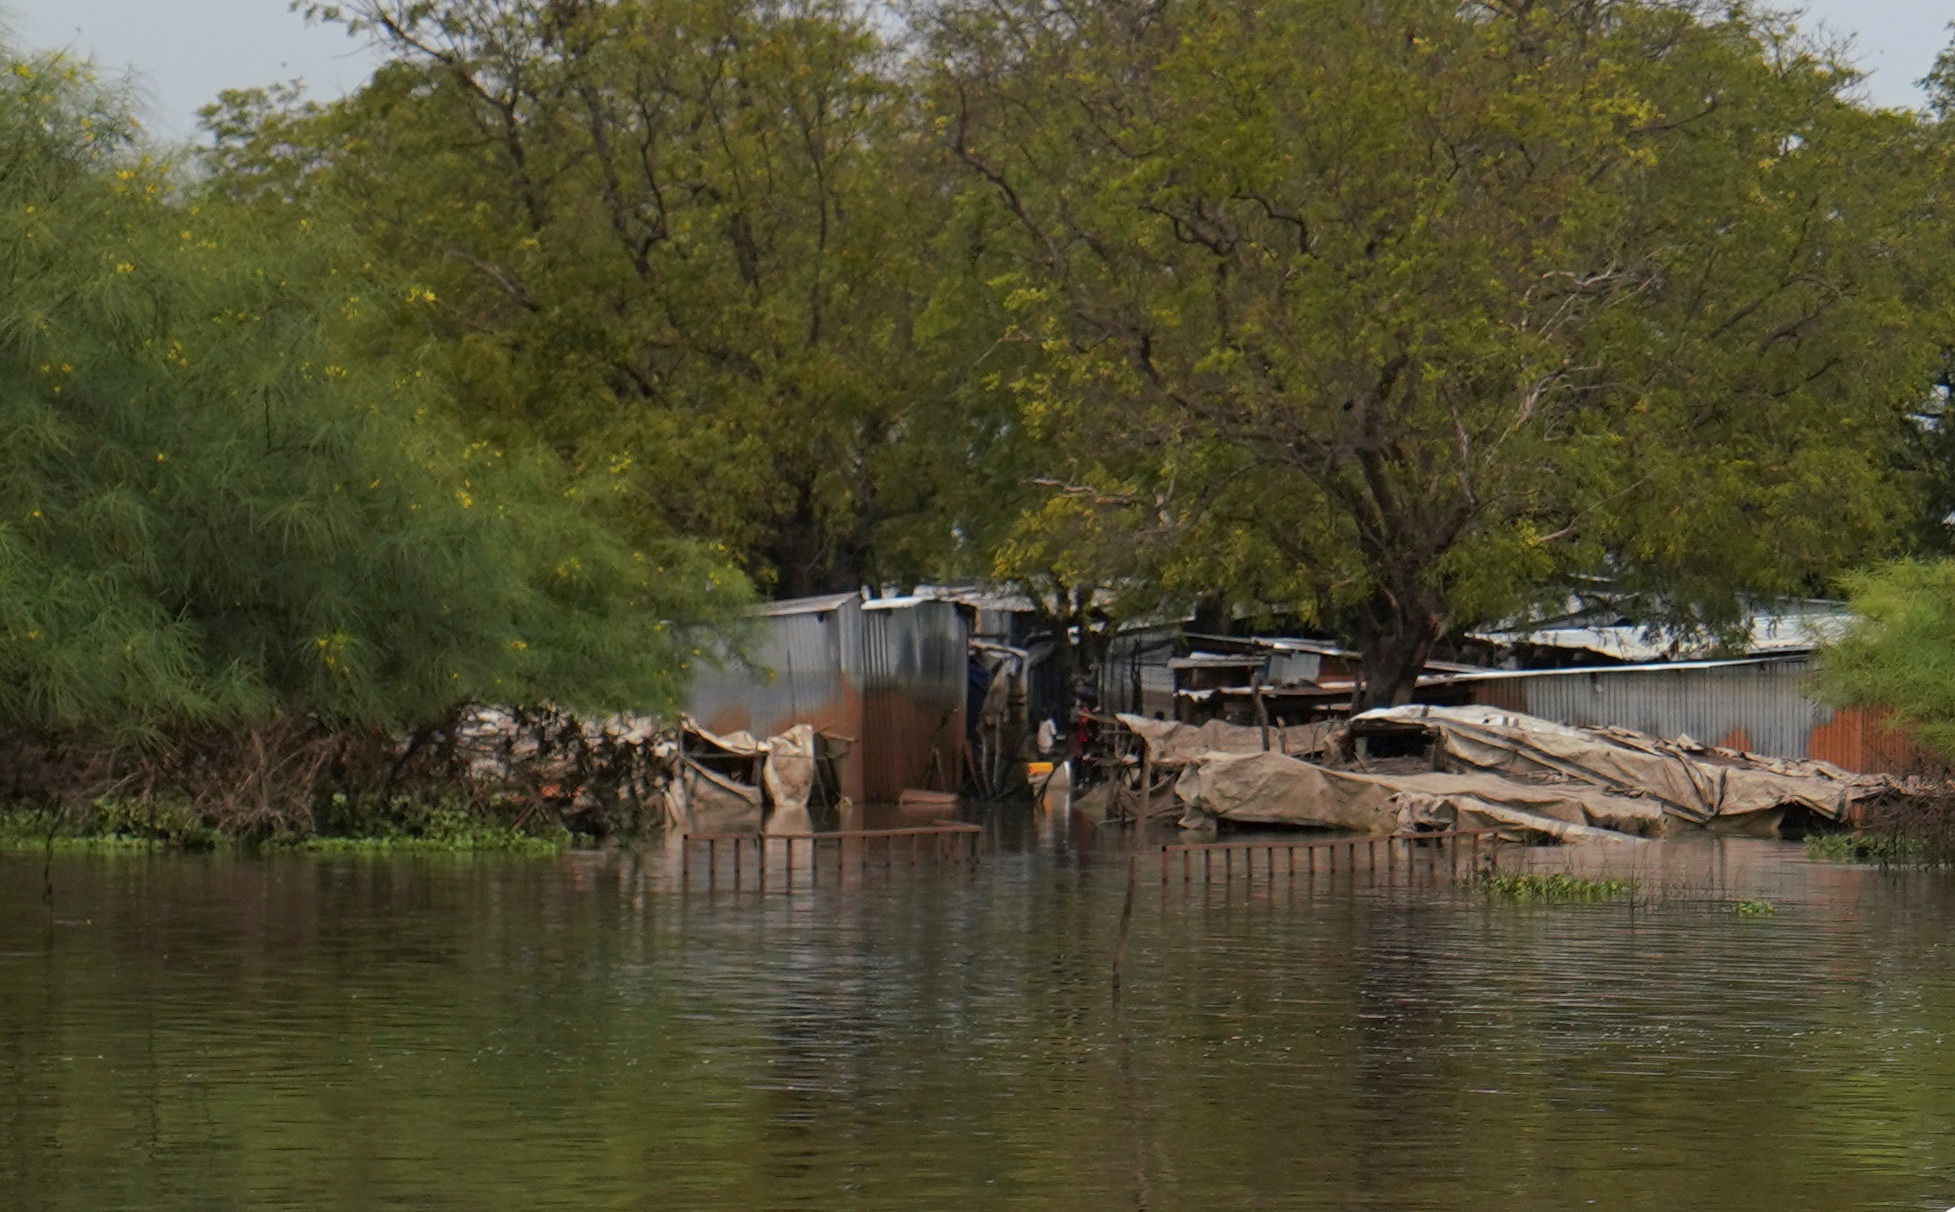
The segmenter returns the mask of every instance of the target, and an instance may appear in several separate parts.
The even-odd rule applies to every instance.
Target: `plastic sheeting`
[[[1775,833],[1787,811],[1804,810],[1832,820],[1846,817],[1856,801],[1896,790],[1893,779],[1854,774],[1818,761],[1771,761],[1698,745],[1687,738],[1667,742],[1622,729],[1578,729],[1487,707],[1446,708],[1410,706],[1366,712],[1350,721],[1350,734],[1359,740],[1417,733],[1430,743],[1436,769],[1412,772],[1336,769],[1261,748],[1258,728],[1215,733],[1131,717],[1121,719],[1151,746],[1150,760],[1183,770],[1174,786],[1185,826],[1198,827],[1219,820],[1255,824],[1281,824],[1382,834],[1438,828],[1494,828],[1516,839],[1565,841],[1599,839],[1627,840],[1659,834],[1671,820],[1732,832]],[[1257,738],[1252,752],[1240,752],[1241,732]],[[1218,746],[1195,752],[1206,738]]]
[[[1278,824],[1384,834],[1424,829],[1493,828],[1527,840],[1629,839],[1659,831],[1663,810],[1651,801],[1620,796],[1572,783],[1525,782],[1489,774],[1424,773],[1393,775],[1334,770],[1280,754],[1260,752],[1248,755],[1212,754],[1188,766],[1174,788],[1185,807],[1183,826],[1200,827],[1218,819],[1247,824]]]
[[[1694,824],[1745,832],[1765,832],[1775,828],[1785,809],[1802,808],[1832,821],[1847,817],[1855,801],[1887,792],[1894,784],[1884,776],[1855,774],[1823,762],[1757,759],[1736,751],[1709,748],[1683,738],[1668,742],[1622,728],[1576,728],[1484,706],[1452,707],[1406,706],[1369,711],[1351,721],[1354,735],[1397,728],[1417,728],[1436,740],[1447,766],[1477,771],[1558,776],[1612,792],[1650,797],[1672,815]]]
[[[1147,743],[1151,761],[1158,766],[1181,766],[1210,754],[1251,754],[1265,751],[1264,734],[1268,734],[1267,751],[1294,756],[1309,757],[1333,750],[1344,728],[1338,723],[1321,723],[1264,728],[1212,720],[1198,726],[1179,722],[1158,720],[1130,714],[1120,714],[1117,720]]]
[[[666,790],[665,818],[669,828],[701,832],[760,832],[766,804],[774,808],[773,828],[801,832],[786,823],[805,821],[816,780],[817,764],[817,735],[812,725],[796,724],[781,735],[761,742],[745,731],[716,734],[689,722],[685,729],[689,751],[680,757],[678,773]],[[751,760],[759,764],[759,786],[744,782],[704,765],[696,756],[703,748],[714,757]]]

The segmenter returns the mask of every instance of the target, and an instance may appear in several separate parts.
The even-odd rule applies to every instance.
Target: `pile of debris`
[[[844,739],[824,736],[805,723],[763,740],[743,731],[717,735],[684,716],[676,725],[628,714],[592,720],[561,712],[477,708],[463,718],[452,734],[453,758],[465,783],[487,796],[502,794],[552,806],[561,818],[597,833],[619,832],[618,822],[642,829],[658,821],[673,829],[712,832],[760,832],[764,821],[769,830],[808,831],[810,808],[844,808],[833,766]]]
[[[1621,728],[1575,728],[1495,708],[1406,706],[1365,712],[1344,723],[1282,729],[1210,724],[1195,726],[1122,715],[1120,721],[1144,749],[1107,793],[1109,816],[1177,812],[1186,828],[1208,827],[1219,821],[1347,830],[1375,834],[1461,828],[1491,828],[1522,841],[1631,840],[1656,836],[1676,824],[1767,837],[1822,821],[1851,821],[1872,801],[1905,797],[1920,789],[1887,775],[1856,774],[1820,761],[1770,759],[1679,738],[1669,742]]]

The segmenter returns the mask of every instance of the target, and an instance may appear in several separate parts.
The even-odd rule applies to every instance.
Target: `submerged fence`
[[[1406,834],[1357,836],[1300,840],[1265,839],[1164,845],[1160,851],[1160,880],[1164,889],[1172,882],[1177,864],[1182,884],[1217,882],[1218,870],[1221,882],[1254,878],[1261,857],[1261,872],[1267,879],[1305,877],[1365,874],[1375,879],[1382,873],[1389,879],[1403,870],[1408,876],[1445,871],[1450,878],[1459,879],[1463,862],[1470,878],[1503,842],[1499,830],[1481,829]]]
[[[798,884],[808,887],[902,869],[976,866],[983,830],[971,823],[944,822],[920,827],[793,834],[689,833],[683,835],[680,856],[681,889],[792,890]],[[1479,829],[1289,840],[1279,838],[1162,845],[1159,850],[1159,880],[1164,891],[1178,879],[1182,885],[1364,875],[1373,880],[1474,877],[1490,866],[1503,838],[1497,829]],[[1138,867],[1140,854],[1129,860]]]
[[[771,874],[775,888],[791,891],[798,875],[812,888],[820,885],[824,877],[839,882],[853,873],[859,877],[878,870],[888,872],[913,866],[973,866],[977,862],[982,829],[973,823],[947,822],[921,827],[794,834],[724,833],[684,834],[681,851],[681,888],[718,889],[723,872],[735,891],[752,884],[760,893],[768,890]]]

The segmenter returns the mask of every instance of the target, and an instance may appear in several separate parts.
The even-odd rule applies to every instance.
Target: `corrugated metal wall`
[[[953,603],[940,601],[906,601],[886,607],[871,601],[861,612],[862,637],[860,682],[863,710],[864,799],[871,802],[896,800],[907,787],[957,790],[963,782],[968,636],[965,614]]]
[[[1819,758],[1853,770],[1903,773],[1920,767],[1921,755],[1906,736],[1881,727],[1878,712],[1836,711],[1809,696],[1810,664],[1805,658],[1718,665],[1538,673],[1468,682],[1473,700],[1572,725],[1626,727],[1670,740],[1685,734],[1698,741],[1782,758]]]
[[[688,714],[715,732],[746,730],[764,739],[800,722],[853,742],[835,765],[841,792],[859,803],[894,801],[907,786],[954,790],[962,785],[967,648],[965,613],[953,602],[908,599],[890,604],[864,603],[852,594],[774,604],[757,613],[750,645],[753,667],[702,671],[688,694]]]
[[[858,688],[863,629],[861,602],[853,594],[775,604],[756,615],[750,640],[751,669],[735,665],[719,670],[701,670],[687,697],[687,712],[708,730],[723,732],[746,730],[761,738],[779,734],[796,723],[807,723],[828,734],[857,738],[863,735],[862,697]],[[859,801],[863,798],[863,747],[858,743],[837,762],[836,774],[843,793]]]
[[[1727,745],[1773,756],[1803,757],[1820,708],[1805,695],[1806,662],[1775,662],[1710,668],[1559,673],[1483,683],[1489,701],[1518,693],[1519,700],[1501,703],[1537,716],[1569,724],[1622,726],[1666,738],[1687,735],[1703,743]]]

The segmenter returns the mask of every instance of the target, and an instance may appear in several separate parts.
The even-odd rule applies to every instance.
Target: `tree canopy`
[[[1892,543],[1907,499],[1892,469],[1903,416],[1919,404],[1945,324],[1923,268],[1938,255],[1931,152],[1911,115],[1872,112],[1851,99],[1852,73],[1773,15],[1745,7],[1564,0],[1518,5],[1400,0],[1357,8],[1324,0],[1143,4],[949,3],[932,19],[929,102],[946,146],[1017,220],[1022,244],[1006,288],[1020,329],[1049,359],[1016,384],[1032,425],[1066,451],[1063,499],[1032,521],[1031,542],[1072,549],[1077,534],[1124,528],[1126,575],[1240,602],[1283,603],[1358,642],[1373,702],[1405,694],[1434,643],[1455,626],[1518,612],[1583,576],[1603,576],[1650,612],[1712,625],[1735,612],[1738,593],[1810,589]]]
[[[364,0],[314,11],[376,37],[392,56],[364,90],[324,109],[266,92],[231,94],[210,115],[215,181],[240,202],[347,214],[374,257],[409,271],[440,299],[422,318],[439,341],[435,363],[464,426],[510,443],[541,443],[581,470],[615,470],[625,488],[620,517],[635,535],[709,535],[773,590],[787,596],[918,575],[960,558],[959,544],[998,497],[968,490],[1009,427],[1009,412],[967,389],[966,374],[986,351],[968,308],[936,306],[939,256],[961,257],[941,166],[914,132],[913,107],[891,69],[892,48],[862,12],[833,0],[671,0],[531,5]]]
[[[423,498],[343,497],[364,478],[260,441],[253,493],[300,493],[276,533],[332,553],[340,529],[389,535],[370,510],[408,510],[415,533],[454,525],[413,574],[485,578],[485,602],[555,592],[550,553],[594,542],[582,566],[613,577],[591,602],[643,599],[661,621],[710,615],[741,568],[774,595],[985,574],[1029,586],[1073,629],[1103,606],[1289,614],[1361,648],[1369,702],[1403,697],[1437,642],[1603,583],[1633,618],[1692,629],[1732,625],[1746,595],[1825,591],[1837,576],[1940,533],[1919,521],[1948,463],[1930,389],[1950,342],[1944,122],[1863,105],[1846,64],[1767,9],[1664,0],[1135,2],[935,0],[894,23],[839,0],[351,0],[307,9],[375,36],[388,58],[361,91],[321,107],[278,87],[227,95],[212,109],[197,183],[153,167],[161,225],[101,227],[174,249],[180,280],[148,280],[151,250],[98,263],[83,297],[167,299],[142,320],[87,319],[86,339],[238,344],[240,356],[192,361],[201,416],[272,415],[351,461],[406,451]],[[669,662],[668,698],[690,652],[658,632],[631,679]],[[144,183],[124,148],[92,167],[94,188]],[[159,618],[232,639],[253,632],[173,603]],[[306,636],[337,635],[335,608],[308,607]],[[291,610],[337,599],[294,574]],[[34,347],[24,367],[100,365]],[[517,508],[458,506],[491,482]],[[513,632],[456,654],[531,642]],[[168,454],[144,484],[189,465]]]
[[[699,628],[737,606],[746,590],[737,573],[690,543],[630,547],[583,503],[594,492],[541,455],[462,435],[443,414],[416,358],[359,358],[359,333],[377,314],[427,305],[428,287],[347,270],[346,233],[301,216],[260,225],[143,154],[124,102],[61,56],[0,60],[0,298],[0,566],[0,723],[17,732],[161,744],[186,727],[242,728],[293,714],[341,725],[409,727],[438,718],[461,702],[556,702],[585,709],[671,710],[682,692]]]

